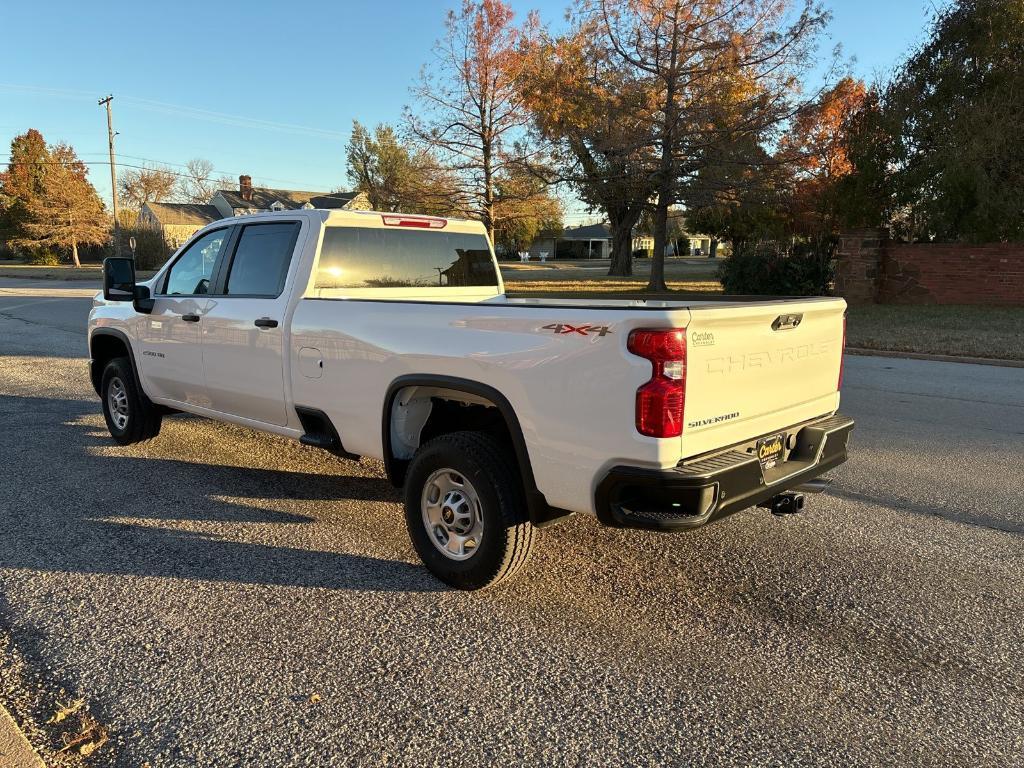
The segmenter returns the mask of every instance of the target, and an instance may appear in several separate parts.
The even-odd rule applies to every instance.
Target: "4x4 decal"
[[[591,334],[595,334],[602,337],[612,332],[608,326],[595,326],[587,324],[578,326],[569,324],[559,323],[557,324],[550,324],[542,327],[543,330],[549,330],[556,334],[578,334],[584,336]]]

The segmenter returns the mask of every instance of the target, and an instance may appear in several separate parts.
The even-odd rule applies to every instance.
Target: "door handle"
[[[197,322],[200,320],[200,316],[196,314],[185,314],[181,316],[182,320],[186,322]]]
[[[278,321],[267,317],[263,317],[258,319],[254,321],[255,326],[262,328],[276,328],[278,325]]]

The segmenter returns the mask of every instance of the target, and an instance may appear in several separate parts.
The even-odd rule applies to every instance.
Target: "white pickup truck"
[[[150,281],[136,283],[132,259],[107,259],[103,294],[96,297],[87,328],[92,377],[110,433],[122,445],[154,438],[164,415],[183,411],[275,433],[348,457],[367,456],[382,460],[391,483],[404,488],[407,528],[420,558],[437,577],[458,588],[477,589],[497,583],[523,566],[540,529],[576,512],[593,514],[609,527],[688,530],[754,505],[780,514],[801,509],[805,492],[822,490],[821,474],[845,461],[852,421],[838,414],[846,302],[837,298],[708,297],[690,301],[508,298],[486,232],[477,222],[378,212],[301,210],[225,219],[200,230]]]

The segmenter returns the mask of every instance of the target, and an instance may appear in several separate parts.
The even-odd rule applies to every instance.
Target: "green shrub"
[[[122,230],[123,253],[127,255],[130,251],[128,245],[132,236],[136,239],[135,257],[136,261],[136,268],[140,270],[155,270],[162,266],[173,252],[160,231],[152,228],[144,227],[135,227]]]
[[[797,247],[790,253],[775,249],[739,249],[719,265],[719,278],[726,294],[804,296],[827,295],[831,293],[834,276],[834,261],[831,247],[816,250]]]
[[[59,256],[56,252],[46,249],[31,249],[26,254],[25,262],[30,265],[45,266],[57,266],[62,262]]]

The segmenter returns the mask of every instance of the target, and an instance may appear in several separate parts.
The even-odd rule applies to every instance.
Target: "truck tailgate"
[[[682,438],[682,457],[689,457],[745,441],[837,410],[839,401],[838,388],[842,351],[846,303],[843,299],[816,298],[711,306],[691,305],[691,318],[687,334],[687,362],[684,428]]]

